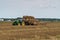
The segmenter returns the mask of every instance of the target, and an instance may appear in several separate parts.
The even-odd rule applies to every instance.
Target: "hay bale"
[[[23,21],[29,24],[33,24],[31,25],[35,24],[33,25],[38,24],[37,20],[32,16],[23,16]]]

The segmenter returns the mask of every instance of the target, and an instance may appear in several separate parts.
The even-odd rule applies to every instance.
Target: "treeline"
[[[50,18],[36,18],[37,20],[42,21],[52,21],[50,22],[60,21],[60,19]],[[0,17],[0,21],[13,21],[18,20],[22,20],[22,18],[3,18],[1,19]]]
[[[60,19],[48,18],[35,18],[38,19],[40,21],[52,21],[50,22],[60,21]]]

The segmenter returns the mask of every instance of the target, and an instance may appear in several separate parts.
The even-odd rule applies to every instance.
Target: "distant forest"
[[[50,22],[60,21],[60,19],[52,18],[35,18],[38,19],[40,21],[52,21]]]
[[[60,19],[54,18],[35,18],[40,21],[45,21],[50,22],[48,21],[53,22],[60,21]],[[11,20],[12,21],[19,20],[23,18],[1,18],[0,17],[0,22],[1,20],[2,19],[5,21]]]

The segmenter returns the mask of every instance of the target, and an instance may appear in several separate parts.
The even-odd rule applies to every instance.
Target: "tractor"
[[[23,16],[22,20],[15,20],[13,23],[13,25],[19,25],[17,24],[24,25],[38,25],[39,23],[38,19],[37,21],[33,16]]]

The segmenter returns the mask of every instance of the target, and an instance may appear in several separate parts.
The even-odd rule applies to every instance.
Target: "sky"
[[[0,18],[12,18],[21,17],[25,15],[37,17],[35,18],[60,18],[60,0],[0,0]]]

